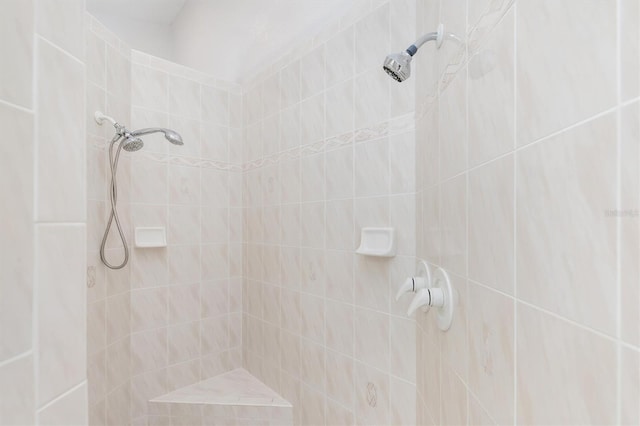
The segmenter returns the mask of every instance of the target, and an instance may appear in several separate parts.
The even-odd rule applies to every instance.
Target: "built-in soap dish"
[[[361,228],[361,241],[360,246],[356,251],[357,254],[380,257],[394,257],[396,254],[395,229],[391,227],[378,228],[369,228]]]
[[[135,227],[135,247],[142,248],[167,247],[166,232],[164,227]]]

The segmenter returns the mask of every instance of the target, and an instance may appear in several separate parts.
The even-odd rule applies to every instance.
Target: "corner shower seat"
[[[244,369],[240,368],[171,392],[159,397],[154,398],[149,401],[150,412],[160,414],[153,416],[155,421],[166,425],[231,426],[293,426],[293,408],[290,403]]]

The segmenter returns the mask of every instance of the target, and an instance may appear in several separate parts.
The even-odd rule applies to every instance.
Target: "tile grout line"
[[[26,107],[16,104],[0,98],[0,106],[4,106],[6,107],[15,109],[19,111],[33,115],[35,115],[35,105],[34,107],[30,109]]]
[[[464,113],[465,121],[465,142],[464,146],[465,150],[465,169],[464,173],[465,183],[465,255],[464,264],[465,277],[464,281],[465,287],[465,296],[468,304],[469,296],[469,227],[470,205],[470,192],[469,187],[470,175],[469,171],[470,155],[469,102],[470,97],[469,90],[470,83],[469,70],[469,63],[470,59],[468,30],[469,28],[469,4],[467,0],[465,7],[465,63],[463,68],[465,85],[465,109]],[[470,364],[469,341],[470,305],[467,305],[465,319],[465,337],[463,346],[465,354],[465,379],[463,382],[467,388],[466,397],[467,425],[470,425],[470,399],[471,389],[469,376]]]
[[[517,261],[518,257],[517,244],[517,216],[518,212],[517,193],[517,156],[516,152],[518,135],[518,67],[517,63],[518,59],[518,4],[514,1],[513,8],[513,49],[514,53],[513,58],[513,74],[514,78],[513,87],[513,105],[514,113],[513,146],[514,149],[512,170],[513,174],[513,238],[512,247],[514,255],[513,262],[513,276],[512,289],[514,294],[513,311],[513,322],[512,322],[514,341],[513,342],[513,367],[512,371],[513,377],[513,424],[516,425],[518,417],[518,381],[517,377],[518,367],[518,354],[517,350],[518,338],[517,328],[518,323],[517,280],[518,274]]]
[[[358,367],[356,359],[357,349],[356,333],[357,315],[357,309],[355,305],[356,297],[356,276],[358,265],[357,258],[352,255],[352,266],[353,276],[351,293],[353,306],[352,311],[352,322],[351,326],[353,335],[352,354],[353,359],[352,363],[354,374],[352,389],[353,395],[356,395],[357,385],[358,380],[355,372]],[[355,127],[355,77],[356,71],[355,54],[357,46],[356,39],[356,21],[345,28],[345,31],[350,31],[353,36],[351,41],[351,45],[354,58],[354,62],[351,66],[350,76],[342,82],[333,84],[338,87],[346,82],[352,81],[353,86],[351,93],[350,104],[351,120],[349,130],[351,133]],[[352,213],[352,218],[354,233],[356,233],[356,205],[355,201],[356,171],[356,153],[355,142],[349,145],[351,152],[351,184],[352,204],[353,208]],[[352,404],[353,416],[353,421],[357,423],[358,415],[358,407],[357,398],[353,398]],[[327,108],[325,104],[325,117]]]
[[[442,204],[441,199],[442,187],[442,139],[440,122],[441,106],[441,90],[439,70],[440,70],[440,63],[436,59],[436,73],[437,77],[436,84],[436,101],[437,115],[435,118],[435,122],[438,129],[437,133],[438,165],[437,211],[438,233],[438,246],[442,247]],[[438,372],[439,381],[438,386],[438,394],[439,398],[438,411],[438,421],[441,425],[443,416],[443,406],[442,402],[443,398],[443,357],[442,338],[438,335],[438,349],[439,353]],[[438,0],[438,22],[442,22],[442,0]],[[442,263],[441,255],[438,255],[438,263]]]
[[[615,416],[617,424],[621,424],[622,420],[622,347],[620,343],[622,336],[622,318],[621,311],[622,303],[621,299],[622,295],[622,256],[621,252],[622,246],[622,219],[619,215],[616,219],[616,330],[616,336],[618,340],[616,347],[616,387]],[[621,103],[622,93],[621,70],[622,66],[621,57],[621,48],[622,36],[621,32],[622,18],[622,0],[617,0],[615,5],[616,9],[616,101],[619,107],[616,116],[616,209],[621,212],[622,204],[622,173],[621,169],[622,165],[622,110]]]
[[[40,361],[39,346],[39,313],[38,305],[40,296],[39,291],[38,269],[39,264],[38,247],[39,239],[37,223],[38,219],[39,203],[38,189],[39,173],[38,163],[39,157],[39,112],[38,91],[39,87],[38,72],[40,65],[39,55],[40,51],[37,34],[34,32],[33,43],[32,95],[32,102],[34,114],[33,127],[33,169],[34,173],[33,188],[32,235],[33,246],[32,250],[33,258],[32,285],[33,290],[32,299],[32,342],[33,360],[34,410],[34,419],[37,423],[37,410],[39,405],[40,383],[40,370],[39,365]],[[34,10],[34,31],[37,27],[37,14]]]
[[[387,224],[391,226],[392,207],[391,188],[391,146],[390,139],[388,136],[383,140],[386,145],[386,162],[385,166],[387,170],[386,206],[388,211]],[[391,425],[391,372],[391,354],[393,350],[391,334],[391,322],[390,315],[385,315],[385,319],[387,326],[388,333],[387,340],[388,353],[385,361],[387,365],[385,374],[389,383],[389,399],[387,402],[389,405],[387,421]],[[385,83],[387,101],[385,117],[388,123],[391,114],[391,84],[392,80],[388,79]],[[390,297],[391,277],[389,272],[387,272],[386,288],[387,298],[387,304],[386,309],[390,312],[392,308],[393,299]],[[387,50],[390,51],[391,28],[391,13],[388,13],[386,18],[387,24],[387,29],[388,43]],[[355,104],[354,106],[354,117],[355,115]],[[396,245],[397,243],[397,235],[396,237]],[[357,76],[354,79],[356,82]]]
[[[103,377],[107,377],[107,360],[106,356],[108,347],[107,338],[108,311],[107,308],[108,293],[107,286],[107,268],[99,268],[102,272],[102,278],[104,285],[104,296],[100,298],[104,303],[104,311],[102,315],[103,326],[105,331],[104,333],[103,348],[96,352],[104,351],[105,355],[105,359],[102,363],[102,370]],[[107,89],[108,62],[107,57],[107,43],[105,40],[102,53],[104,60],[104,75],[102,93],[102,106],[106,110],[108,100]],[[101,211],[103,217],[106,217],[108,199],[110,190],[106,164],[104,164],[105,168],[105,176],[104,193],[102,199],[100,200],[103,204]],[[107,393],[107,387],[105,382],[105,391],[103,397],[105,407],[102,411],[102,420],[106,425],[106,415],[107,397],[113,390]],[[110,161],[106,158],[101,161],[104,163]],[[93,34],[101,40],[104,40],[95,33]],[[108,143],[106,143],[104,148],[108,148]],[[90,411],[91,407],[87,410]],[[106,221],[104,225],[106,226]]]
[[[28,357],[29,355],[33,355],[34,351],[32,348],[29,349],[17,355],[11,357],[0,362],[0,369],[9,365],[15,362],[17,362],[23,359]]]
[[[640,348],[628,343],[627,343],[620,339],[584,325],[574,320],[568,318],[542,307],[515,297],[514,295],[510,295],[487,285],[476,281],[470,280],[471,283],[491,292],[493,292],[511,300],[517,305],[521,305],[545,314],[572,326],[597,336],[608,341],[622,346],[629,349],[640,352]]]
[[[61,401],[72,393],[84,386],[88,384],[88,380],[86,379],[76,384],[70,388],[66,390],[36,410],[37,424],[39,424],[39,416],[43,411],[57,403]]]

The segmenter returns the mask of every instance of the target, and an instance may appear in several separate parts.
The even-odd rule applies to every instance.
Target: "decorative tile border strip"
[[[296,160],[308,156],[314,155],[348,146],[354,143],[361,143],[378,139],[387,136],[401,134],[415,130],[415,114],[411,113],[378,124],[374,126],[360,129],[355,131],[332,137],[316,142],[273,154],[245,163],[242,167],[243,171],[249,171],[263,167],[277,164],[282,161],[291,160]]]
[[[486,9],[482,14],[475,25],[470,28],[467,35],[467,41],[459,46],[451,61],[447,65],[443,73],[438,80],[437,92],[424,98],[425,99],[416,106],[416,118],[421,119],[429,112],[433,109],[440,93],[444,91],[455,78],[458,72],[463,69],[468,62],[470,58],[479,48],[485,40],[487,36],[496,26],[509,11],[513,5],[515,0],[491,0]]]
[[[378,124],[371,127],[363,128],[356,130],[354,140],[357,143],[377,139],[388,135],[388,122],[383,122]]]
[[[347,146],[353,143],[354,139],[354,132],[350,132],[340,135],[336,136],[326,139],[325,150],[329,151]]]
[[[514,0],[492,0],[485,11],[481,16],[478,21],[469,31],[468,35],[470,55],[477,50],[487,36],[508,12],[514,4]]]
[[[401,116],[395,117],[388,122],[388,135],[396,135],[409,132],[415,130],[416,126],[416,113],[411,113]]]

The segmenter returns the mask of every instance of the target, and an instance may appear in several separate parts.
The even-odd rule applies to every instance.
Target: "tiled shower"
[[[311,39],[291,40],[271,62],[233,83],[137,49],[89,13],[84,0],[5,0],[0,21],[0,125],[2,129],[0,245],[0,424],[117,425],[355,425],[640,424],[640,4],[635,0],[358,0],[340,18],[325,23]],[[131,255],[124,269],[110,270],[100,260],[99,249],[110,208],[108,144],[115,129],[93,119],[99,110],[133,129],[159,126],[179,131],[185,145],[176,147],[157,134],[145,137],[142,151],[122,153],[118,170],[118,208]],[[395,298],[400,283],[415,275],[418,259],[446,271],[453,287],[454,320],[446,332],[438,328],[434,310],[407,315],[413,294]],[[441,46],[427,42],[413,59],[411,78],[399,84],[381,70],[382,60],[442,24],[449,35]],[[356,255],[363,227],[389,227],[395,230],[395,257]],[[139,248],[134,231],[141,226],[166,229],[166,247]],[[105,245],[108,259],[119,263],[124,252],[113,228]]]

